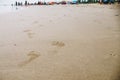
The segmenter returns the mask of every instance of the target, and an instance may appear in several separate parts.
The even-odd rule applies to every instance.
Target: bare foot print
[[[49,22],[52,22],[52,20],[49,20]]]
[[[113,53],[109,54],[111,56],[116,56],[116,54],[111,54]]]
[[[117,13],[115,16],[119,16]]]
[[[43,25],[41,24],[38,26],[43,27]]]
[[[21,64],[19,64],[20,67],[24,66],[28,64],[40,56],[41,55],[37,53],[39,52],[31,51],[27,54],[27,57],[29,57],[28,60],[23,61]]]
[[[114,51],[110,51],[109,55],[113,57],[118,57],[119,55],[120,54],[116,54]]]
[[[65,45],[65,43],[57,41],[53,41],[52,44],[52,46],[60,47],[64,47]]]
[[[29,30],[25,30],[22,32],[31,32],[31,30],[27,29]]]
[[[34,21],[33,24],[35,24],[40,23],[38,21]]]
[[[67,14],[62,15],[65,17],[66,15]]]
[[[51,54],[49,55],[53,55],[52,56],[57,54],[58,52],[59,54],[60,49],[65,46],[65,43],[64,42],[56,41],[52,41],[51,45],[55,47],[51,47],[53,48],[47,52]]]
[[[17,46],[15,43],[14,46]]]
[[[30,32],[28,33],[27,34],[29,38],[33,38],[33,37],[35,33]]]
[[[24,30],[25,34],[26,32],[29,38],[33,38],[33,37],[35,33],[31,32],[33,31],[31,30],[27,29],[29,30]]]

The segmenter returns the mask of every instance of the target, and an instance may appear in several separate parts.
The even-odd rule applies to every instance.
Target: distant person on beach
[[[114,0],[110,0],[109,3],[110,4],[114,4]]]
[[[25,3],[26,6],[28,4],[26,0]]]
[[[19,1],[18,3],[18,7],[20,5]]]
[[[118,0],[118,4],[120,4],[120,0]]]
[[[18,2],[16,0],[15,5],[16,6],[18,6]]]
[[[23,4],[21,1],[20,5],[22,6]]]
[[[99,0],[99,3],[102,4],[102,0]]]

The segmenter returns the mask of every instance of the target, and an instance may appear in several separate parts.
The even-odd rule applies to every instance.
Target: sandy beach
[[[119,8],[120,10],[120,5],[116,4],[117,5],[111,5],[89,4],[82,4],[78,5],[64,5],[42,6],[30,6],[20,10],[19,9],[14,12],[10,12],[5,14],[0,14],[0,80],[120,80],[120,13]]]

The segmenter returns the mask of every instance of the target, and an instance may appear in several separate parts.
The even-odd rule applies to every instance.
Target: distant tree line
[[[23,2],[25,3],[16,1],[14,5],[16,6],[20,6],[25,5],[25,6],[30,5],[47,5],[60,4],[64,4],[62,5],[69,4],[75,4],[88,3],[105,3],[106,4],[110,3],[111,5],[111,3],[118,2],[120,5],[120,0],[79,0],[75,1],[68,1],[54,2],[44,2],[46,1],[43,2],[39,1],[34,3],[30,3],[27,1]],[[12,5],[13,5],[13,4],[12,3]]]

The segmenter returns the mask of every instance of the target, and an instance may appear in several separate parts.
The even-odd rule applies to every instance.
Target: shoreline
[[[95,8],[96,7],[97,9],[98,5],[100,7],[104,6],[105,7],[109,7],[114,8],[115,7],[116,8],[120,8],[119,4],[115,3],[116,4],[103,4],[95,3],[92,3],[88,4],[78,4],[70,5],[72,4],[60,5],[30,5],[24,6],[26,5],[22,6],[10,6],[12,5],[6,6],[0,6],[1,12],[0,10],[0,14],[9,13],[9,12],[13,12],[27,8],[34,7],[40,6],[38,7],[47,6],[49,7],[54,6],[76,6],[85,7],[89,6],[87,7],[92,6]],[[114,7],[112,7],[113,5]],[[112,5],[112,6],[111,7],[111,5]]]

